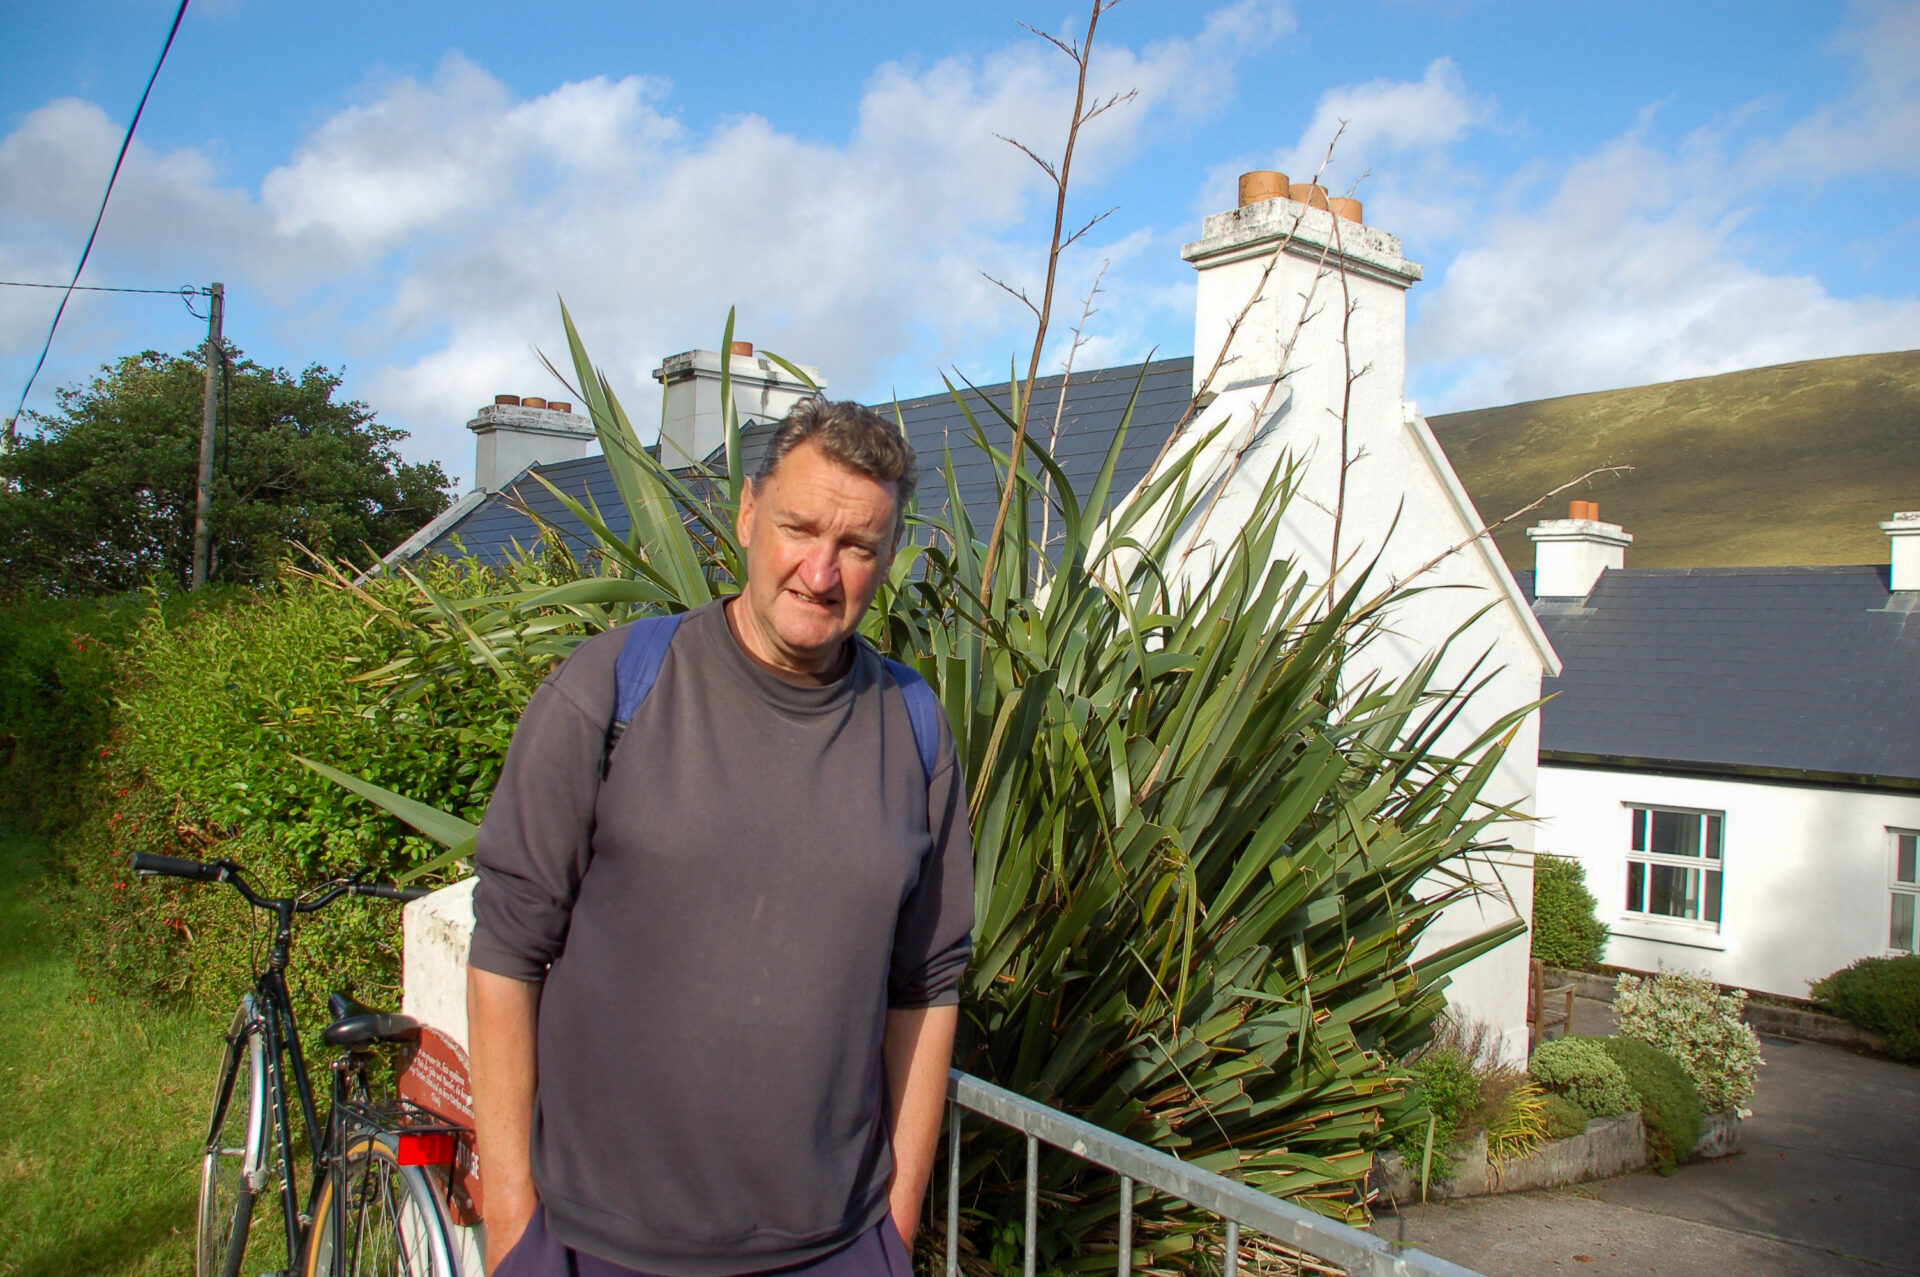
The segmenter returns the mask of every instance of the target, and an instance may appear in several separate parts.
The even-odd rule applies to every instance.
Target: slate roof
[[[1609,570],[1584,600],[1532,600],[1533,573],[1515,574],[1565,666],[1561,676],[1543,680],[1542,761],[1680,770],[1822,782],[1920,789],[1920,593],[1889,591],[1887,567],[1881,566]]]
[[[1052,451],[1082,500],[1088,494],[1138,381],[1139,394],[1109,493],[1108,507],[1138,482],[1187,407],[1191,392],[1190,356],[1079,373],[1070,379],[1056,440],[1053,426],[1063,378],[1057,375],[1036,381],[1029,418],[1029,436],[1042,443],[1055,439]],[[942,457],[951,451],[961,500],[983,538],[996,514],[997,493],[987,457],[970,441],[970,427],[959,405],[945,392],[900,402],[898,409],[922,465],[917,507],[925,514],[947,517],[948,494],[940,470]],[[589,549],[593,541],[586,528],[537,480],[527,476],[492,496],[426,546],[425,552],[498,561],[511,553],[515,543],[530,547],[538,532],[515,506],[517,500],[552,523],[575,551]],[[603,457],[595,456],[531,468],[576,500],[587,494],[611,529],[624,535],[629,521]],[[988,438],[1004,450],[1009,431],[987,402],[1007,403],[1007,385],[1003,383],[961,393]],[[773,431],[772,423],[747,423],[742,429],[742,457],[749,472],[755,467]],[[874,405],[890,415],[893,404]]]

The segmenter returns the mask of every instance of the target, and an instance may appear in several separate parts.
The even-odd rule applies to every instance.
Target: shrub
[[[1690,1155],[1701,1134],[1702,1104],[1697,1090],[1676,1057],[1636,1037],[1618,1036],[1604,1039],[1605,1048],[1623,1071],[1639,1100],[1648,1150],[1657,1171],[1670,1175],[1679,1161]]]
[[[1563,1096],[1580,1107],[1589,1117],[1607,1117],[1636,1109],[1635,1093],[1627,1076],[1607,1050],[1602,1039],[1568,1036],[1541,1043],[1534,1051],[1529,1063],[1529,1074],[1540,1086]]]
[[[143,610],[140,599],[32,599],[21,597],[0,606],[0,814],[13,823],[44,831],[77,817],[77,800],[92,763],[107,738],[118,651],[124,647]]]
[[[366,866],[379,876],[396,875],[438,851],[379,809],[299,766],[296,755],[325,758],[417,799],[476,817],[489,794],[520,706],[516,688],[532,686],[537,668],[521,682],[451,673],[425,697],[393,698],[356,677],[403,656],[418,639],[406,612],[410,591],[401,583],[373,583],[364,593],[322,580],[294,579],[272,591],[230,595],[178,616],[148,609],[124,656],[117,723],[85,796],[85,809],[55,842],[66,886],[62,900],[84,968],[125,990],[225,1007],[245,984],[258,920],[226,887],[131,880],[126,859],[136,849],[207,859],[230,857],[263,889],[279,894]],[[315,1029],[326,990],[347,986],[371,1002],[398,1003],[400,913],[391,903],[348,901],[301,921],[290,979],[303,1022]],[[456,596],[499,587],[492,576],[443,567],[433,583]]]
[[[1812,984],[1812,997],[1829,1011],[1884,1037],[1888,1053],[1897,1059],[1920,1060],[1920,954],[1895,957],[1867,957]]]
[[[1569,1138],[1583,1133],[1590,1118],[1581,1106],[1561,1094],[1549,1092],[1544,1097],[1545,1106],[1544,1111],[1548,1138],[1553,1139]]]
[[[1486,1126],[1489,1156],[1499,1167],[1535,1152],[1549,1135],[1548,1096],[1537,1083],[1524,1078],[1507,1088],[1500,1109],[1492,1115]]]
[[[1534,860],[1534,888],[1531,951],[1534,958],[1554,966],[1580,968],[1596,964],[1602,959],[1607,931],[1597,916],[1597,901],[1585,884],[1585,867],[1576,860],[1540,853]]]
[[[1613,1007],[1619,1034],[1642,1040],[1677,1058],[1694,1084],[1708,1112],[1742,1108],[1752,1096],[1762,1057],[1757,1033],[1744,1022],[1745,991],[1722,992],[1708,979],[1688,972],[1665,970],[1647,980],[1623,974],[1617,984]]]
[[[1433,1120],[1431,1178],[1435,1180],[1450,1179],[1455,1168],[1446,1153],[1467,1133],[1465,1129],[1480,1102],[1480,1084],[1472,1061],[1445,1044],[1428,1049],[1411,1066],[1410,1109],[1392,1145],[1417,1181],[1426,1151],[1430,1115]]]

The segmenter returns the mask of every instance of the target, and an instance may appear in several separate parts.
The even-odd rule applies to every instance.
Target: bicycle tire
[[[197,1277],[237,1277],[246,1247],[254,1203],[267,1178],[268,1155],[267,1048],[249,998],[236,1012],[220,1079],[216,1086],[208,1137],[203,1148],[195,1242],[195,1270]]]
[[[305,1259],[299,1271],[305,1277],[461,1277],[443,1193],[426,1168],[400,1165],[392,1136],[362,1134],[342,1154],[344,1174],[337,1180],[330,1175],[324,1182],[311,1219]],[[336,1189],[342,1181],[346,1187],[336,1202]],[[336,1238],[336,1210],[341,1224]]]

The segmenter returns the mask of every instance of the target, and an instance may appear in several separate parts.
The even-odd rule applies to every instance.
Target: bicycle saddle
[[[322,1032],[322,1041],[332,1047],[350,1047],[374,1041],[409,1042],[417,1040],[420,1034],[420,1024],[413,1018],[405,1015],[378,1011],[363,1005],[346,993],[336,991],[329,996],[328,1007],[334,1019]]]

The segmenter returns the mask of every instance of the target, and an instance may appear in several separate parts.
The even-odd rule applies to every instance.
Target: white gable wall
[[[1706,973],[1718,982],[1790,997],[1807,997],[1808,984],[1860,958],[1888,953],[1893,849],[1889,830],[1920,830],[1920,796],[1767,782],[1544,765],[1540,770],[1540,850],[1580,860],[1610,936],[1603,960],[1611,964],[1647,971],[1668,967]],[[1632,804],[1724,813],[1722,918],[1719,926],[1626,912],[1626,880]]]
[[[1229,358],[1210,388],[1218,394],[1187,431],[1193,440],[1226,423],[1201,460],[1225,485],[1206,522],[1188,532],[1193,551],[1183,576],[1195,581],[1208,570],[1217,546],[1241,527],[1266,476],[1289,459],[1299,467],[1295,498],[1284,516],[1282,553],[1294,556],[1311,581],[1325,582],[1331,567],[1340,481],[1341,411],[1346,413],[1346,490],[1340,525],[1338,586],[1349,586],[1370,561],[1369,595],[1397,581],[1414,581],[1425,590],[1399,606],[1355,663],[1356,680],[1369,666],[1396,678],[1453,638],[1438,682],[1485,679],[1444,744],[1463,747],[1506,713],[1538,701],[1542,671],[1559,672],[1551,649],[1491,543],[1474,537],[1482,522],[1419,414],[1405,400],[1405,291],[1421,272],[1401,257],[1395,237],[1353,222],[1338,222],[1339,246],[1348,267],[1343,295],[1331,214],[1288,200],[1273,200],[1207,219],[1204,238],[1184,251],[1200,270],[1194,378],[1200,383],[1288,229],[1295,235],[1234,338]],[[1509,1058],[1524,1058],[1527,943],[1522,937],[1457,973],[1451,995],[1455,1008],[1496,1028]],[[1426,953],[1513,916],[1530,919],[1532,825],[1507,821],[1497,832],[1521,854],[1482,858],[1471,869],[1506,896],[1456,905],[1435,922],[1421,948]],[[1529,812],[1536,780],[1538,715],[1521,721],[1487,798]],[[1303,311],[1308,316],[1293,346],[1285,383],[1268,397],[1280,358]],[[1345,336],[1353,352],[1351,386],[1343,350],[1342,315],[1351,305]]]

